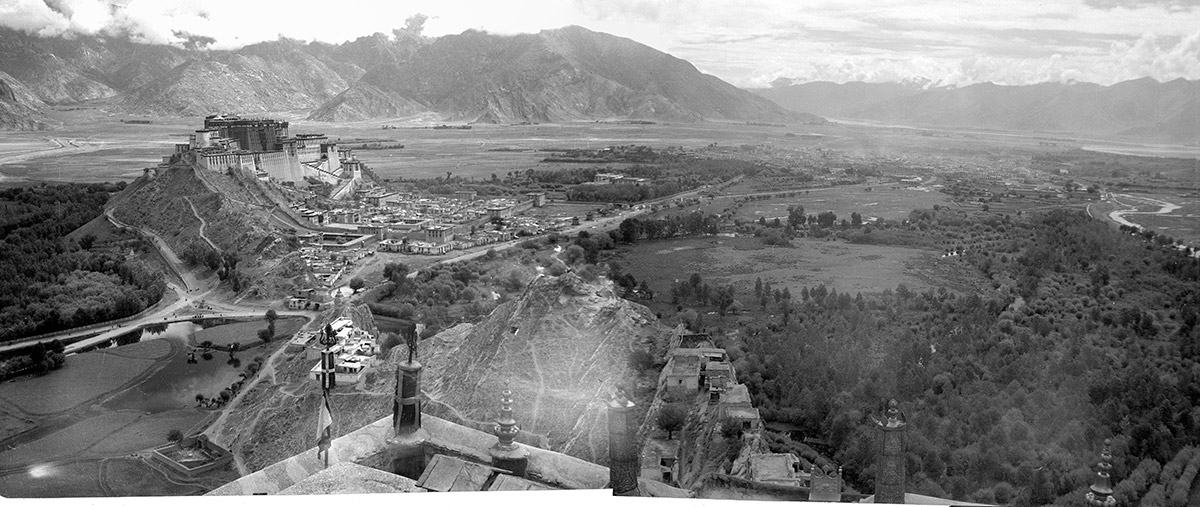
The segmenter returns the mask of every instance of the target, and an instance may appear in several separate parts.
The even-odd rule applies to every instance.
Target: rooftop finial
[[[1097,476],[1086,495],[1086,499],[1089,505],[1097,507],[1112,507],[1116,505],[1116,499],[1112,496],[1113,490],[1111,486],[1112,455],[1110,449],[1111,443],[1111,439],[1105,439],[1103,448],[1101,454],[1101,460],[1097,466]]]
[[[906,418],[904,414],[899,408],[898,402],[894,399],[890,399],[886,404],[884,412],[884,417],[882,420],[872,415],[872,417],[878,425],[890,428],[897,428],[906,425]]]
[[[498,440],[489,450],[494,466],[507,470],[519,476],[524,476],[528,465],[529,451],[514,441],[520,430],[513,416],[513,393],[506,382],[505,387],[501,394],[501,404],[500,413],[494,426],[493,431]]]
[[[500,414],[496,421],[494,428],[494,432],[499,440],[498,447],[502,449],[512,449],[516,447],[514,440],[520,429],[513,416],[513,393],[506,382],[505,388],[501,393],[501,405]]]
[[[401,333],[406,345],[408,352],[408,362],[413,363],[417,354],[417,347],[419,340],[419,336],[421,325],[414,323],[407,323],[401,326]]]

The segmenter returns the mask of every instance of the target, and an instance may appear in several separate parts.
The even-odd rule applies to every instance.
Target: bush
[[[677,403],[670,403],[662,406],[659,411],[656,420],[658,426],[663,430],[668,432],[668,441],[672,438],[673,433],[682,429],[687,415],[687,410],[683,404]]]

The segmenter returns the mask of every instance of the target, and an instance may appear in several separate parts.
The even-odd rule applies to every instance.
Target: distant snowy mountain
[[[839,83],[815,82],[752,91],[790,109],[807,111],[827,116],[935,126],[1038,131],[1087,135],[1124,135],[1162,142],[1200,144],[1200,81],[1177,79],[1163,84],[1147,77],[1106,86],[1084,83],[1072,84],[1046,83],[1024,86],[1003,86],[986,83],[957,88],[922,88],[915,86],[885,83]]]

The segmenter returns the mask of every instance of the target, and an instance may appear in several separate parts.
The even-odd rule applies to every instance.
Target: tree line
[[[69,233],[100,216],[110,195],[124,188],[124,183],[70,184],[19,187],[0,191],[0,204],[5,212],[0,217],[0,342],[133,315],[158,301],[165,287],[161,275],[155,269],[136,259],[128,259],[121,252],[98,249],[95,236],[85,234],[77,240],[69,237]],[[140,239],[128,242],[138,248],[147,248]]]

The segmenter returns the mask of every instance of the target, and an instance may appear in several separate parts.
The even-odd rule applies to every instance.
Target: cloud
[[[1181,38],[1177,43],[1164,45],[1160,42],[1161,38],[1152,33],[1148,33],[1131,44],[1120,43],[1114,44],[1110,52],[1114,65],[1110,69],[1116,81],[1148,76],[1163,81],[1181,77],[1192,79],[1200,79],[1200,30],[1188,36]]]
[[[1091,7],[1104,10],[1109,10],[1119,8],[1130,8],[1151,6],[1164,8],[1169,11],[1176,12],[1186,11],[1200,7],[1200,2],[1193,0],[1085,0],[1085,4]]]
[[[161,2],[142,0],[111,1],[91,0],[6,0],[0,7],[0,25],[42,37],[61,36],[66,37],[99,35],[124,36],[136,41],[151,43],[181,43],[190,40],[185,36],[176,36],[176,32],[194,36],[208,21],[208,12],[189,3]]]

